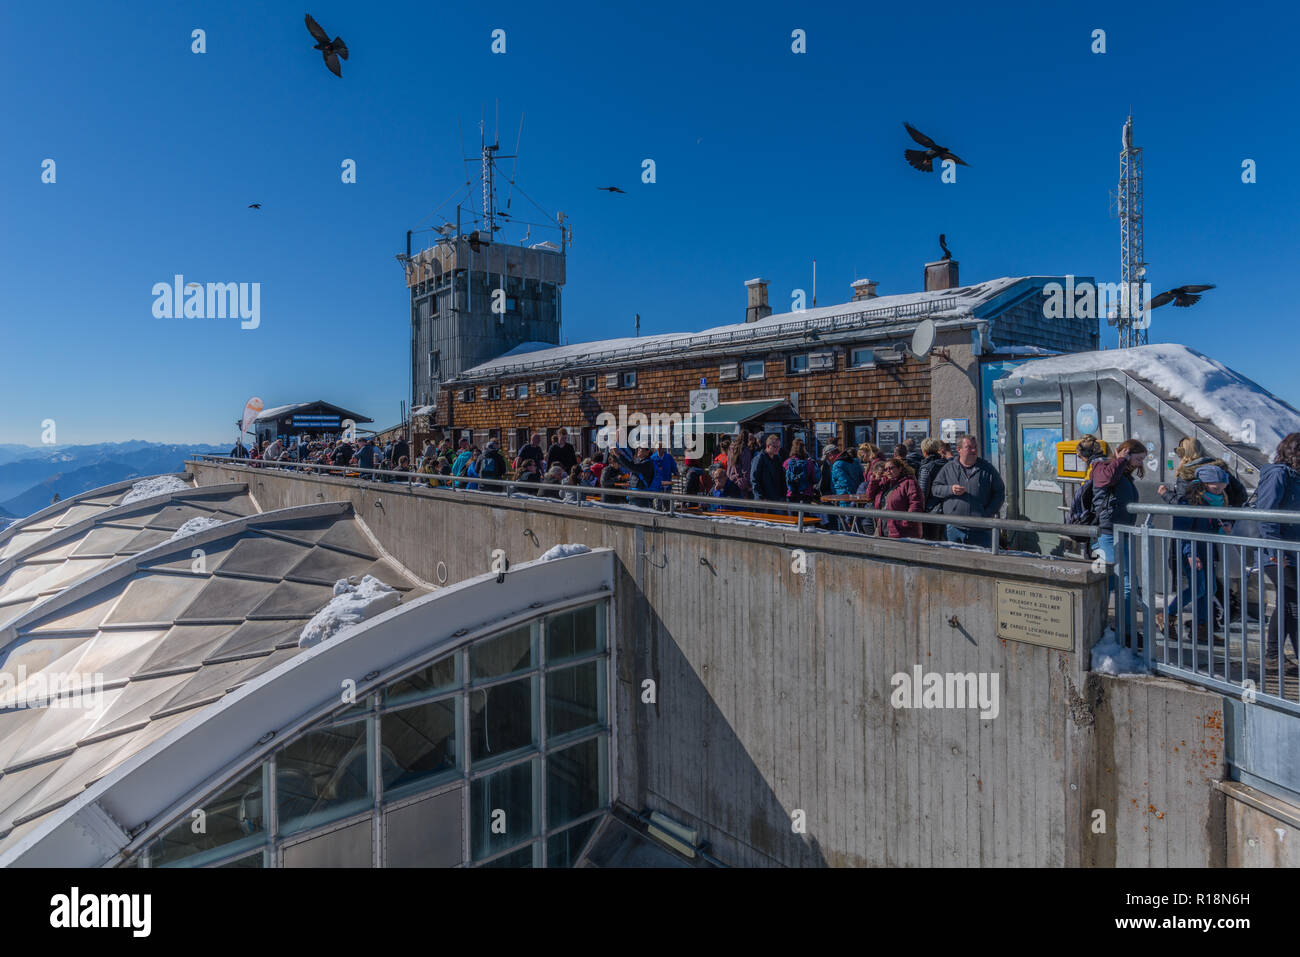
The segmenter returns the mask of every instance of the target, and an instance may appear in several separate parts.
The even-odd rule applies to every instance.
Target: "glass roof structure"
[[[429,823],[445,820],[446,848],[413,863],[536,865],[571,863],[611,802],[608,611],[614,564],[608,549],[512,567],[503,588],[494,573],[436,590],[388,557],[346,501],[259,512],[243,485],[180,488],[122,505],[129,488],[98,492],[34,518],[1,541],[0,576],[0,865],[282,866],[335,864],[403,866],[400,848],[431,847]],[[301,648],[302,628],[333,598],[336,583],[369,575],[396,591],[397,605]],[[205,813],[211,840],[177,841],[195,809]],[[214,840],[235,834],[233,850]]]

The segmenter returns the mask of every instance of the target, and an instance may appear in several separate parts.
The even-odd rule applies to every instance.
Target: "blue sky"
[[[55,419],[59,444],[130,439],[225,443],[248,395],[273,404],[321,397],[391,425],[408,390],[408,307],[396,252],[466,180],[456,123],[475,152],[481,112],[511,152],[525,112],[518,185],[550,213],[563,209],[575,225],[564,302],[564,334],[571,342],[629,333],[639,311],[644,335],[741,320],[745,278],[766,276],[778,311],[817,265],[819,305],[847,300],[854,276],[878,279],[880,294],[915,291],[944,231],[968,283],[1004,275],[1071,273],[1118,279],[1118,226],[1106,208],[1117,174],[1121,127],[1131,103],[1146,173],[1146,256],[1156,291],[1194,281],[1219,284],[1196,308],[1154,312],[1150,338],[1200,348],[1300,407],[1293,286],[1300,186],[1290,168],[1298,137],[1293,118],[1299,85],[1292,47],[1299,14],[1283,4],[1262,12],[1204,4],[842,5],[842,9],[784,4],[361,4],[311,0],[310,13],[352,50],[341,80],[328,73],[303,24],[303,9],[280,3],[7,4],[0,12],[7,49],[0,61],[0,223],[0,442],[40,443],[42,419]],[[155,319],[151,287],[179,272],[188,280],[261,282],[261,326],[243,331],[236,320]],[[906,119],[969,161],[950,186],[905,165]],[[640,183],[642,159],[656,160],[657,183]],[[1106,29],[1107,53],[1090,53],[1093,29]],[[1257,161],[1258,183],[1240,182],[1244,158]],[[793,29],[807,31],[807,54],[791,53]],[[493,29],[506,30],[506,54],[490,53]],[[206,30],[207,53],[190,52],[193,29]],[[357,183],[341,183],[342,160],[356,160]],[[41,183],[43,159],[55,159],[57,182]]]

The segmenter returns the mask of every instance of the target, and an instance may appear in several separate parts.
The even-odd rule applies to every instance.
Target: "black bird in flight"
[[[1184,285],[1159,294],[1153,297],[1148,305],[1149,309],[1157,308],[1171,302],[1177,307],[1189,307],[1202,299],[1201,293],[1215,288],[1215,284],[1201,284],[1199,285]]]
[[[604,190],[608,191],[612,193],[625,193],[625,191],[616,186],[605,186],[603,187],[598,187],[598,189]]]
[[[331,41],[327,33],[308,13],[305,17],[306,27],[317,42],[314,48],[321,51],[327,68],[337,76],[341,78],[341,66],[338,58],[348,59],[348,49],[341,37],[336,37]]]
[[[946,243],[946,238],[945,234],[940,234],[939,242],[944,254],[941,261],[951,260],[952,255]]]
[[[969,166],[946,147],[937,145],[934,141],[908,123],[904,122],[904,126],[913,140],[927,148],[923,151],[917,150],[905,150],[904,154],[907,161],[912,167],[920,171],[933,172],[933,159],[951,160],[960,165]]]
[[[253,209],[260,209],[262,205],[261,203],[252,203],[248,205],[248,208]]]

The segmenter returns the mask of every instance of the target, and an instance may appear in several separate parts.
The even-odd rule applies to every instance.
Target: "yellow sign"
[[[1078,440],[1059,441],[1056,446],[1057,462],[1057,477],[1062,478],[1086,479],[1088,464],[1077,452]],[[1105,442],[1099,442],[1103,455],[1109,455],[1109,445]]]
[[[995,582],[996,589],[997,637],[1073,652],[1074,640],[1074,627],[1072,593],[1064,589],[1050,588],[1019,582],[1008,582],[999,580]]]

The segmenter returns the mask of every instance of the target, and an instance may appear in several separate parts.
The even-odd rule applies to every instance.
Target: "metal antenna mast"
[[[1119,328],[1119,347],[1124,348],[1147,344],[1148,339],[1145,324],[1140,328],[1134,326],[1133,317],[1144,315],[1143,288],[1146,270],[1143,240],[1143,179],[1142,148],[1133,146],[1133,125],[1130,113],[1123,128],[1123,149],[1120,155],[1120,177],[1116,197],[1116,202],[1120,227],[1121,278],[1124,297],[1119,314],[1113,320]]]

